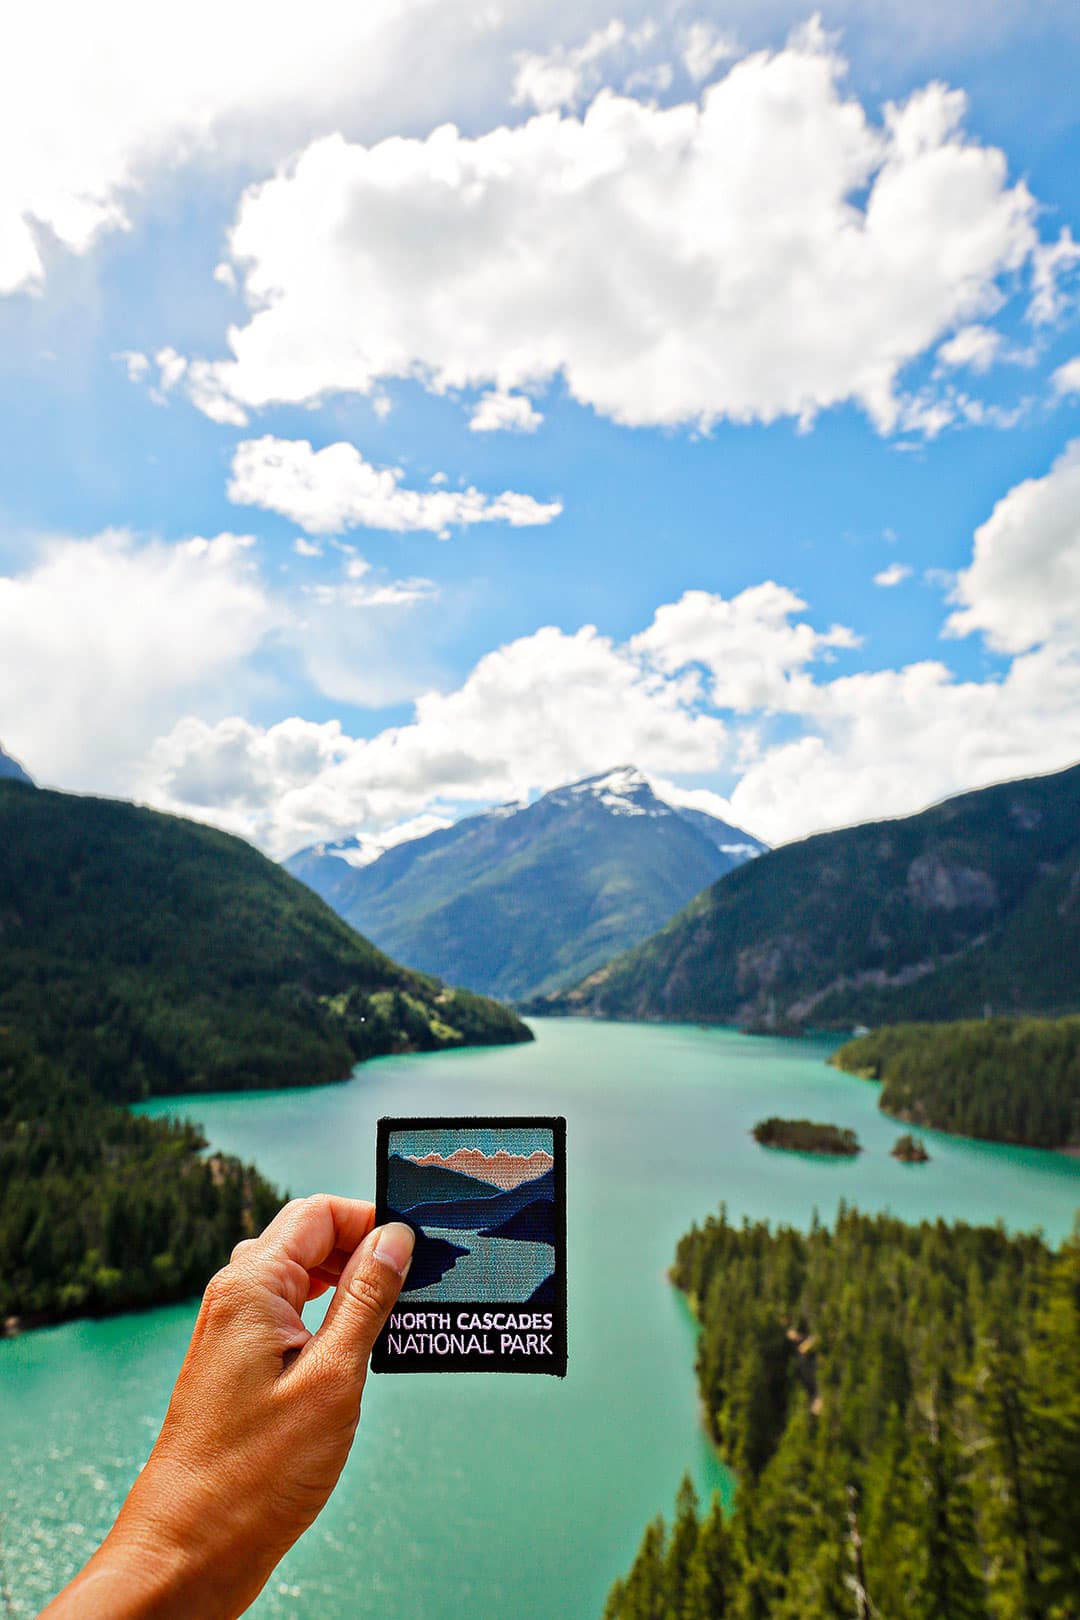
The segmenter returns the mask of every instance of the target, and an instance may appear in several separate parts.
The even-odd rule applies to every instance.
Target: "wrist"
[[[102,1549],[149,1595],[152,1606],[144,1612],[158,1620],[199,1616],[199,1620],[233,1620],[252,1600],[262,1583],[251,1588],[252,1568],[239,1552],[246,1539],[237,1521],[242,1511],[243,1493],[223,1490],[220,1479],[213,1489],[200,1475],[155,1449],[134,1485]]]
[[[152,1454],[134,1485],[112,1529],[80,1575],[48,1608],[44,1620],[144,1620],[236,1620],[259,1590],[242,1592],[237,1585],[238,1565],[218,1543],[223,1529],[219,1504],[199,1503],[195,1483]]]
[[[131,1527],[114,1527],[83,1570],[46,1610],[42,1620],[131,1620],[177,1620],[197,1614],[207,1620],[224,1620],[234,1612],[220,1607],[204,1576],[187,1551],[168,1538],[141,1536]]]

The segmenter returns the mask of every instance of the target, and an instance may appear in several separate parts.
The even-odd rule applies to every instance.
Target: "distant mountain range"
[[[500,1237],[554,1245],[556,1240],[555,1217],[555,1207],[552,1198],[541,1197],[515,1211],[497,1224],[483,1230],[481,1235]]]
[[[742,1022],[759,1027],[845,1027],[917,1019],[935,1020],[1016,1011],[1068,1012],[1080,1008],[1080,770],[1079,766],[1055,774],[967,793],[910,818],[870,823],[784,846],[722,877],[647,941],[605,965],[570,990],[537,1003],[534,1010],[629,1018]]]
[[[628,765],[549,792],[531,805],[502,807],[392,847],[369,861],[369,847],[357,839],[311,846],[284,863],[346,919],[384,949],[426,971],[509,1001],[533,998],[572,982],[654,931],[701,889],[766,849],[759,840],[707,813],[666,803],[638,770]]]
[[[12,779],[31,785],[33,780],[20,764],[0,747],[0,779]]]
[[[457,1198],[482,1198],[495,1196],[499,1190],[490,1182],[438,1165],[423,1165],[394,1153],[389,1159],[386,1197],[389,1204],[399,1211],[408,1209],[415,1205],[443,1202]]]
[[[543,1176],[491,1197],[453,1197],[445,1201],[411,1205],[406,1211],[409,1221],[427,1227],[468,1229],[481,1227],[489,1231],[537,1201],[554,1201],[554,1171],[548,1171]]]
[[[0,783],[0,1025],[21,1032],[41,1053],[110,1100],[128,1101],[151,1094],[305,1084],[345,1078],[358,1060],[380,1053],[530,1040],[528,1028],[504,1006],[400,966],[347,926],[306,887],[245,842],[209,827],[120,802],[66,795],[3,779]]]

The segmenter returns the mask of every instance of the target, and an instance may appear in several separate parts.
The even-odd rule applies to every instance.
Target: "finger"
[[[325,1194],[319,1194],[308,1198],[290,1201],[274,1218],[259,1236],[244,1246],[243,1266],[271,1286],[293,1265],[302,1267],[306,1273],[331,1264],[336,1251],[343,1257],[351,1255],[370,1230],[374,1221],[374,1205],[369,1202]]]
[[[353,1257],[351,1252],[335,1249],[322,1264],[313,1268],[308,1274],[308,1299],[317,1298],[329,1288],[336,1288],[342,1273]]]
[[[336,1284],[342,1273],[351,1260],[355,1249],[347,1251],[335,1248],[325,1260],[311,1269],[311,1276]]]
[[[371,1349],[399,1295],[411,1261],[415,1238],[410,1226],[393,1221],[371,1233],[360,1246],[348,1268],[342,1274],[325,1320],[309,1345],[307,1354],[345,1370],[351,1381],[362,1384]]]

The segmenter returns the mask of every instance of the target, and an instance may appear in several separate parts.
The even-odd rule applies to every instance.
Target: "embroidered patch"
[[[371,1365],[375,1372],[488,1371],[566,1375],[565,1195],[565,1119],[545,1117],[448,1117],[444,1118],[385,1118],[379,1121],[376,1190],[376,1221],[403,1220],[417,1233],[413,1261],[398,1302],[374,1348]]]

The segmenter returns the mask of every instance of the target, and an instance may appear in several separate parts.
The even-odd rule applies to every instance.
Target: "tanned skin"
[[[320,1194],[286,1205],[259,1237],[242,1242],[208,1285],[160,1435],[107,1537],[80,1575],[44,1610],[44,1620],[233,1620],[251,1605],[283,1555],[315,1519],[334,1489],[354,1439],[371,1348],[398,1297],[412,1255],[413,1233],[399,1222],[374,1230],[373,1204]],[[313,1335],[302,1322],[302,1306],[330,1289],[335,1291],[324,1321]]]

